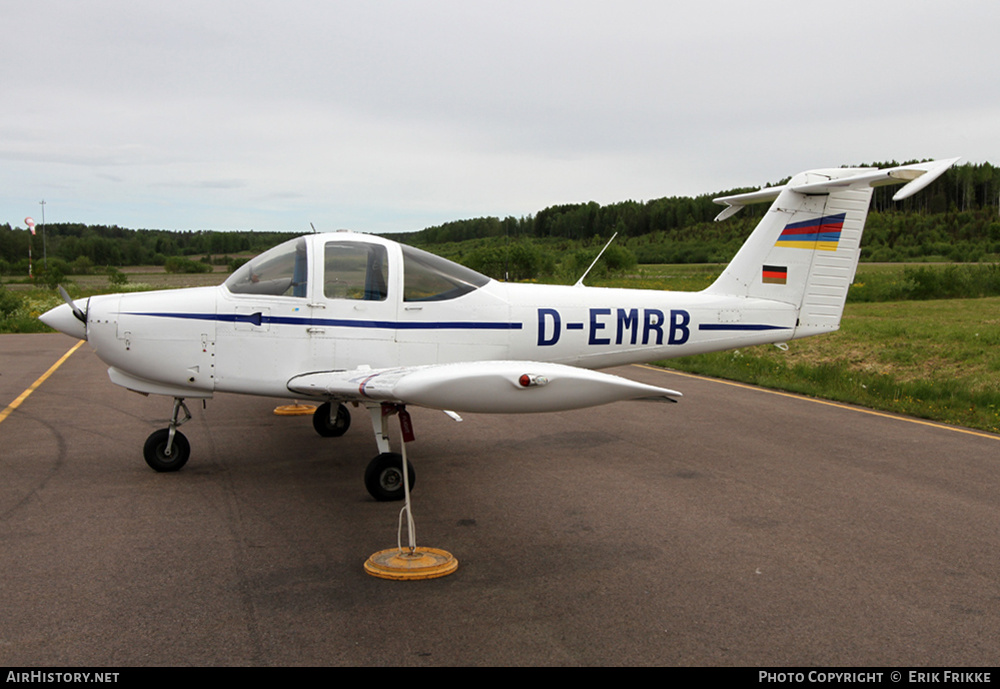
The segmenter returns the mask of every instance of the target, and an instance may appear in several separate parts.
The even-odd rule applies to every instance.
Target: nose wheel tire
[[[165,454],[169,437],[170,429],[162,429],[152,433],[146,440],[143,451],[146,463],[157,472],[172,472],[180,470],[188,461],[190,454],[190,444],[182,433],[175,431],[170,454]]]
[[[373,459],[368,466],[365,473],[365,486],[372,497],[379,501],[391,501],[402,500],[405,496],[402,469],[402,456],[397,453],[382,453]],[[415,481],[415,474],[412,464],[407,461],[407,466],[409,485],[412,491]]]

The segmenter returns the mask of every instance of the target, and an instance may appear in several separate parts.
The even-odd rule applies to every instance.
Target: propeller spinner
[[[39,319],[48,326],[73,337],[83,340],[87,339],[86,325],[87,321],[87,313],[72,300],[64,288],[60,285],[58,289],[61,296],[66,303],[58,306],[41,315]]]

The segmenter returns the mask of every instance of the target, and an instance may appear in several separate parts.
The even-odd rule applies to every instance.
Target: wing
[[[450,411],[476,413],[516,413],[562,411],[633,399],[673,401],[682,396],[679,392],[637,382],[610,374],[558,364],[526,361],[486,361],[381,369],[362,369],[308,373],[294,377],[286,384],[290,391],[304,396],[363,401],[392,401]]]

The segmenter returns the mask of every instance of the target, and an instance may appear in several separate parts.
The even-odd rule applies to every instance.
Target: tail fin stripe
[[[783,234],[787,234],[801,232],[806,232],[810,229],[822,228],[828,226],[832,226],[837,227],[838,231],[845,221],[846,213],[838,213],[838,214],[821,217],[809,220],[786,224]]]
[[[779,236],[774,246],[815,250],[833,251],[837,250],[846,216],[846,212],[814,219],[787,224]]]

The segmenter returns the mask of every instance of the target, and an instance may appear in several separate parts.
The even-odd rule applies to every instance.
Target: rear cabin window
[[[385,247],[381,245],[356,242],[331,242],[326,244],[324,262],[324,295],[330,299],[345,299],[375,301],[384,301],[387,297],[387,252]]]

